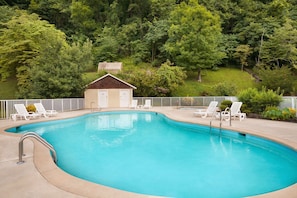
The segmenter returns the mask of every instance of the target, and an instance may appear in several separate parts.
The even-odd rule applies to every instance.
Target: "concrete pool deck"
[[[20,134],[5,133],[4,130],[8,128],[34,122],[46,121],[73,117],[92,112],[89,110],[82,110],[69,112],[59,113],[57,117],[47,118],[42,118],[35,120],[20,120],[16,121],[8,120],[0,120],[0,195],[4,195],[8,198],[21,197],[42,197],[69,198],[92,197],[155,197],[131,193],[103,186],[82,180],[74,177],[60,170],[54,163],[47,149],[36,140],[30,139],[24,141],[24,153],[27,155],[23,157],[25,163],[17,166],[18,158],[18,146]],[[236,120],[232,120],[230,127],[229,122],[222,121],[222,128],[230,129],[270,139],[290,147],[297,150],[297,123],[283,122],[248,118],[242,121]],[[219,127],[220,123],[218,120],[212,120],[209,118],[200,118],[192,116],[194,110],[186,109],[179,109],[171,107],[159,108],[155,107],[147,111],[154,111],[162,113],[172,119],[186,122],[203,124],[209,126],[211,121],[212,127]],[[258,198],[292,198],[297,197],[297,184],[278,191],[256,196]],[[101,111],[124,110],[129,109],[106,109]]]

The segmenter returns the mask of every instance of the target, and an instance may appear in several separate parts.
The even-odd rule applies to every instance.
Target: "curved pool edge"
[[[50,183],[70,193],[79,195],[85,197],[118,197],[137,198],[141,198],[158,197],[156,196],[152,196],[139,194],[120,190],[98,184],[86,181],[73,176],[65,172],[58,167],[56,165],[53,161],[51,156],[47,149],[43,145],[38,142],[34,141],[34,163],[37,169],[44,178]]]
[[[55,165],[47,149],[42,145],[34,140],[33,139],[34,144],[33,153],[33,161],[36,169],[48,183],[72,194],[87,197],[140,197],[158,197],[156,196],[144,195],[120,190],[86,181],[75,177],[63,171]],[[209,119],[193,118],[191,112],[170,108],[161,108],[157,109],[155,108],[148,110],[154,112],[161,113],[173,120],[204,125],[208,125]],[[297,144],[296,142],[281,138],[271,135],[263,134],[253,129],[238,129],[238,125],[240,128],[240,123],[245,122],[234,121],[234,123],[231,127],[225,124],[222,128],[226,129],[239,131],[244,133],[253,135],[258,137],[262,137],[276,142],[297,150]],[[255,196],[255,198],[286,197],[295,197],[297,193],[297,184],[294,184],[286,188],[273,192]],[[13,134],[5,132],[4,130],[10,127],[14,127],[20,125],[43,121],[49,121],[44,119],[42,120],[33,120],[29,122],[14,122],[10,125],[5,127],[0,127],[0,134],[11,136],[20,137],[20,134]],[[81,113],[77,113],[76,115],[72,114],[66,117],[59,116],[50,120],[58,119],[62,119],[80,116],[91,112],[89,111],[81,111]],[[124,109],[106,109],[105,111],[118,111]],[[212,123],[212,126],[217,127],[218,123]],[[297,131],[296,133],[296,141],[297,139]]]

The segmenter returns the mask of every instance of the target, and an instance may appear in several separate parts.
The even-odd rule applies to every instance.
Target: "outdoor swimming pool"
[[[66,172],[83,179],[107,186],[138,193],[171,197],[243,197],[265,193],[281,189],[297,182],[297,153],[290,149],[267,140],[222,129],[221,136],[219,130],[205,126],[172,121],[162,114],[151,112],[129,111],[121,111],[119,112],[104,112],[91,114],[71,119],[24,125],[6,131],[22,133],[33,131],[39,134],[55,147],[58,158],[58,166]]]

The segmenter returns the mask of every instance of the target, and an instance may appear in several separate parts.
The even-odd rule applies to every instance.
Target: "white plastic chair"
[[[202,118],[206,118],[208,116],[215,116],[215,115],[217,108],[218,102],[216,101],[211,101],[208,107],[206,108],[208,109],[198,109],[193,113],[195,117],[196,116],[201,116]]]
[[[241,122],[244,118],[245,120],[245,113],[241,113],[240,109],[242,105],[242,102],[233,102],[230,108],[227,107],[223,112],[221,112],[222,119],[227,120],[225,121],[229,121],[230,119],[234,118],[234,119],[238,117]]]
[[[138,107],[138,100],[132,100],[130,107],[130,108],[135,109]]]
[[[39,114],[37,114],[33,112],[31,112],[29,113],[26,108],[24,104],[14,104],[14,106],[17,112],[18,113],[13,115],[16,115],[12,118],[15,119],[18,117],[25,118],[23,119],[28,120],[32,118],[36,118],[39,117]]]
[[[152,107],[151,104],[151,100],[147,99],[146,98],[144,106],[143,107],[143,108],[147,108],[148,109]]]
[[[42,103],[34,103],[34,105],[38,114],[45,117],[52,116],[56,116],[58,112],[55,110],[46,110],[43,105]]]

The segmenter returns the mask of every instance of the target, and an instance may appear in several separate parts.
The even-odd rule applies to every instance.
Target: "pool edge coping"
[[[133,197],[137,198],[146,197],[159,197],[161,196],[146,195],[125,191],[97,184],[80,179],[69,174],[60,169],[53,161],[47,148],[46,148],[40,143],[33,139],[34,146],[33,151],[33,159],[34,165],[37,171],[41,174],[43,178],[51,184],[67,192],[78,195],[88,197],[98,197],[98,194],[103,197]],[[297,144],[293,142],[288,142],[288,140],[279,138],[278,137],[268,136],[264,134],[260,134],[252,130],[239,130],[235,128],[225,126],[221,128],[224,129],[235,131],[237,131],[252,135],[258,137],[264,138],[278,143],[284,145],[297,151]],[[259,198],[272,197],[288,197],[288,195],[296,194],[297,190],[297,183],[279,190],[268,193],[252,196],[251,197]],[[197,122],[189,122],[182,120],[176,119],[173,115],[173,117],[165,112],[154,109],[140,111],[151,111],[163,114],[170,119],[183,122],[205,125],[205,124]],[[13,124],[10,126],[0,127],[0,134],[11,136],[18,138],[22,135],[19,134],[15,134],[3,131],[8,128],[13,127],[24,124],[21,124]],[[25,124],[30,124],[33,123],[47,121],[51,120],[30,120],[30,122],[26,122]],[[122,109],[107,109],[101,112],[117,111],[121,111]],[[71,116],[66,118],[72,118],[85,115],[91,112],[86,112],[79,115]],[[58,117],[57,119],[50,119],[55,120],[65,119],[65,118]],[[130,110],[122,110],[124,111],[128,111]]]

